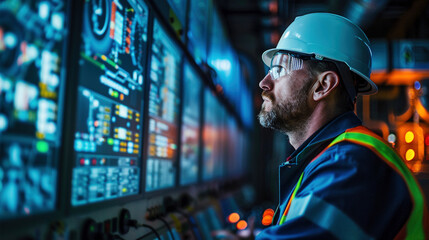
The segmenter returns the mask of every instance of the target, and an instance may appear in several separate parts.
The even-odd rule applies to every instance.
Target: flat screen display
[[[10,0],[5,0],[0,2],[0,220],[36,214],[54,210],[57,202],[57,182],[59,159],[59,152],[62,131],[63,91],[65,72],[63,68],[65,60],[65,43],[68,20],[66,16],[64,1]]]
[[[74,148],[75,154],[72,175],[71,205],[76,206],[134,195],[140,193],[141,158],[143,119],[143,85],[145,81],[144,62],[147,45],[148,8],[142,2],[121,0],[112,1],[108,0],[89,0],[84,2],[80,54],[77,98],[76,121],[74,136]]]
[[[200,113],[202,89],[201,80],[198,75],[189,64],[185,64],[184,73],[183,107],[181,141],[180,171],[180,184],[185,185],[195,183],[198,181],[198,172],[199,168],[198,163],[198,159],[200,150],[199,146],[200,138]]]
[[[223,158],[224,153],[223,146],[223,140],[225,136],[224,122],[225,110],[215,95],[209,90],[205,88],[204,95],[204,115],[203,138],[203,158],[202,175],[202,179],[206,181],[209,180],[217,179],[223,176],[224,163]]]
[[[156,19],[154,23],[152,51],[150,69],[149,106],[149,113],[148,148],[146,162],[146,186],[145,190],[148,192],[175,186],[178,134],[179,108],[180,101],[179,92],[180,63],[181,61],[180,51],[176,45]]]
[[[207,49],[208,29],[209,31],[208,24],[209,20],[210,8],[212,5],[212,0],[190,0],[189,2],[190,8],[188,16],[188,25],[189,25],[187,34],[188,38],[188,48],[197,63],[199,64],[206,61],[207,57]],[[191,14],[193,13],[199,13],[197,14]]]

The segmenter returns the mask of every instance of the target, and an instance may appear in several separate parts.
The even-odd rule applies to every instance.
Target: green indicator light
[[[90,232],[94,232],[95,231],[95,227],[94,226],[90,226]]]
[[[47,142],[43,141],[39,141],[36,143],[36,147],[37,151],[38,151],[42,153],[47,153],[49,150],[49,146]]]
[[[117,98],[119,94],[118,93],[117,91],[114,91],[114,97]]]
[[[114,141],[113,138],[108,138],[108,141],[107,141],[109,145],[113,145]]]

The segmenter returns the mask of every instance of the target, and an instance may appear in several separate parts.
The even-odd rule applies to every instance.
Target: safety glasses
[[[269,73],[272,79],[275,80],[286,75],[290,74],[292,71],[302,69],[303,67],[303,62],[304,60],[295,56],[290,53],[281,52],[277,52],[272,58]]]

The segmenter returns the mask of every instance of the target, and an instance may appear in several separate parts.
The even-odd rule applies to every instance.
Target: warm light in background
[[[244,220],[240,220],[236,225],[237,229],[239,230],[243,230],[247,228],[247,222]]]
[[[411,168],[412,171],[415,172],[420,172],[420,171],[422,167],[422,166],[421,162],[416,162]]]
[[[405,139],[406,143],[411,143],[414,139],[414,133],[411,131],[407,131],[405,135]]]
[[[228,221],[231,223],[235,223],[239,221],[240,219],[240,217],[238,213],[231,213],[228,217]]]
[[[412,149],[408,149],[406,152],[405,157],[407,161],[410,161],[414,159],[415,155],[415,151]]]

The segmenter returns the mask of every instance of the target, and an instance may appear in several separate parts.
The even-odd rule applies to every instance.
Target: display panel
[[[63,89],[65,73],[63,66],[65,55],[65,39],[67,31],[67,21],[64,1],[29,1],[7,0],[1,1],[0,8],[0,220],[46,212],[54,210],[57,202],[57,183],[62,116]]]
[[[210,13],[210,8],[212,5],[212,0],[190,0],[190,13],[199,13],[197,14],[188,14],[189,28],[187,35],[188,37],[188,48],[197,63],[199,64],[206,61],[207,57],[207,48],[208,28],[208,24]]]
[[[152,51],[150,70],[149,107],[149,139],[146,166],[146,191],[152,191],[175,186],[176,167],[175,163],[177,155],[178,129],[178,117],[180,100],[179,95],[179,81],[180,71],[179,71],[181,56],[178,48],[156,19],[155,18],[154,25]]]
[[[241,131],[239,127],[235,118],[231,115],[227,115],[226,124],[226,133],[227,137],[225,139],[223,147],[225,150],[225,162],[226,170],[225,168],[226,173],[225,175],[230,178],[233,177],[239,177],[244,172],[243,165],[243,160],[244,162],[242,151],[243,153],[243,145],[241,135]]]
[[[201,80],[195,71],[186,63],[184,73],[183,108],[182,122],[181,141],[180,172],[180,184],[185,185],[195,183],[198,181],[198,159],[200,148],[199,149],[200,133],[200,115],[202,88]]]
[[[210,180],[217,179],[223,176],[223,159],[224,151],[222,143],[224,138],[224,130],[223,125],[225,110],[222,106],[219,101],[213,93],[209,90],[205,88],[204,97],[204,115],[203,138],[204,149],[203,154],[202,179],[205,180]]]
[[[121,0],[114,1],[104,0],[89,0],[84,2],[79,67],[75,134],[74,143],[75,156],[72,177],[71,206],[77,206],[138,194],[140,190],[142,122],[144,70],[144,62],[147,46],[147,34],[148,12],[147,6],[140,2]]]

